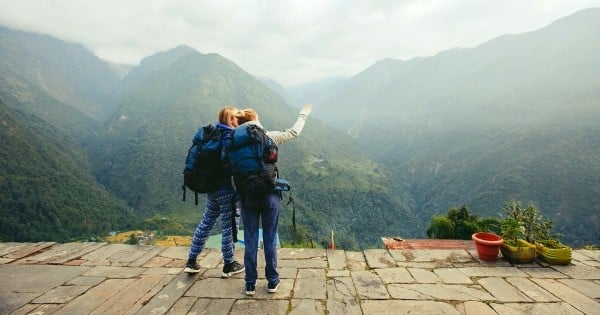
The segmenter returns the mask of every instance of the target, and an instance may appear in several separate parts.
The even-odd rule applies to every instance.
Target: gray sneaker
[[[222,273],[222,278],[228,278],[233,275],[239,273],[243,272],[245,269],[244,265],[241,264],[236,261],[233,262],[228,264],[224,265]]]
[[[185,273],[197,273],[200,271],[200,267],[196,261],[196,260],[189,259],[184,270]]]

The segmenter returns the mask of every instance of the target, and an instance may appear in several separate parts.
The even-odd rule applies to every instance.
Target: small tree
[[[426,231],[428,238],[435,239],[450,239],[454,238],[454,227],[451,221],[448,217],[444,216],[433,216],[431,220],[431,225]]]
[[[518,239],[523,239],[530,243],[535,242],[537,232],[541,227],[540,223],[541,219],[538,210],[534,205],[530,204],[527,208],[523,209],[521,202],[514,199],[512,199],[506,202],[502,210],[504,216],[501,221],[502,237],[510,244],[508,245],[516,246]]]
[[[559,233],[553,233],[552,231],[554,227],[554,220],[544,219],[540,216],[538,222],[535,224],[534,229],[535,241],[540,243],[550,248],[561,248],[565,246],[558,240],[563,236]]]
[[[130,234],[128,239],[126,243],[131,245],[135,245],[138,244],[138,240],[135,234],[133,233],[131,234]]]

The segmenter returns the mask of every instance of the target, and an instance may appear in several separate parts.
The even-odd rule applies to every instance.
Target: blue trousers
[[[257,259],[259,228],[259,224],[262,223],[263,235],[263,242],[265,258],[265,275],[267,280],[271,282],[279,279],[279,275],[277,271],[277,256],[276,239],[281,199],[279,193],[273,192],[259,199],[254,199],[246,197],[242,198],[242,217],[244,228],[244,264],[246,268],[245,273],[245,282],[251,284],[255,284],[257,277]]]
[[[234,246],[232,232],[232,204],[231,202],[234,191],[232,186],[228,185],[206,195],[206,207],[202,218],[194,233],[192,244],[190,248],[189,255],[189,259],[196,259],[203,249],[211,231],[215,225],[218,217],[221,215],[222,230],[222,237],[221,248],[225,264],[234,262]]]

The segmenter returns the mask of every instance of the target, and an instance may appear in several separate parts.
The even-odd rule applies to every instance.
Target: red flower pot
[[[500,247],[503,243],[503,239],[499,236],[493,233],[481,232],[472,234],[472,238],[475,243],[476,247],[480,260],[489,261],[496,261],[499,253]]]

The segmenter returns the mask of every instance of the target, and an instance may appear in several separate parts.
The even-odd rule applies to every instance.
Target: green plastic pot
[[[561,248],[551,248],[544,245],[540,243],[536,243],[536,250],[541,260],[547,263],[557,265],[566,265],[570,264],[571,260],[572,248],[565,245]]]
[[[537,255],[536,250],[536,246],[524,240],[517,240],[517,246],[513,246],[509,245],[505,242],[500,248],[500,252],[501,251],[504,258],[510,262],[519,264],[532,263],[535,259]]]

